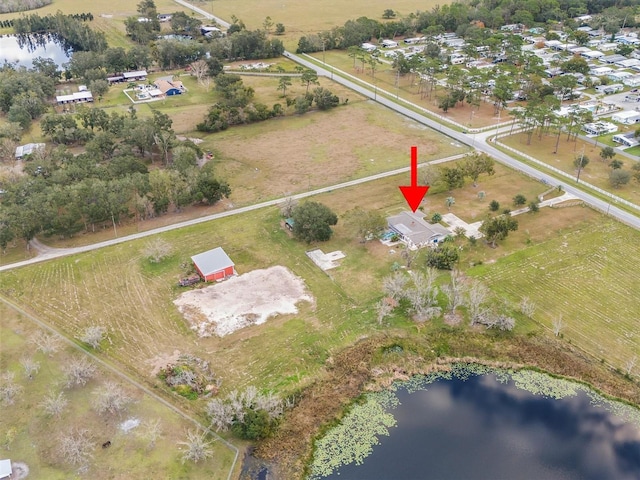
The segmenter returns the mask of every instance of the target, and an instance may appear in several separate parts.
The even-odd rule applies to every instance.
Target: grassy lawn
[[[640,354],[640,340],[638,336],[637,314],[640,310],[640,298],[636,295],[640,262],[640,233],[603,216],[599,217],[547,240],[533,245],[498,261],[494,264],[479,266],[471,269],[470,273],[481,278],[491,285],[492,289],[512,302],[519,302],[523,296],[528,296],[538,306],[533,318],[550,328],[554,319],[561,315],[566,326],[563,332],[563,337],[598,358],[602,358],[617,367],[624,368],[626,362]]]
[[[432,93],[431,98],[424,97],[419,93],[417,79],[410,74],[398,78],[396,71],[392,68],[391,61],[387,59],[377,67],[374,78],[371,74],[370,68],[366,65],[362,69],[362,62],[353,60],[346,51],[333,50],[331,51],[314,53],[312,56],[333,66],[367,83],[373,84],[395,96],[406,100],[422,107],[436,114],[444,116],[468,128],[477,128],[492,125],[498,123],[498,118],[494,113],[493,105],[488,102],[482,102],[479,108],[473,107],[466,103],[459,104],[445,113],[438,106],[437,97],[445,93],[445,89],[439,85]],[[509,117],[507,111],[502,111],[500,122],[508,121]]]
[[[572,175],[577,173],[573,163],[576,157],[582,154],[584,147],[584,154],[591,160],[581,173],[580,179],[615,194],[620,197],[635,203],[640,203],[640,184],[632,179],[629,184],[618,189],[611,188],[608,178],[611,169],[607,162],[603,162],[599,155],[601,147],[578,139],[577,143],[572,142],[566,142],[566,136],[561,136],[558,154],[553,154],[555,147],[556,135],[545,135],[540,139],[534,135],[529,146],[527,143],[527,136],[523,132],[509,137],[503,137],[499,140],[505,144],[521,151],[537,159]],[[616,158],[624,162],[623,169],[630,170],[633,160],[617,156]]]
[[[61,391],[64,378],[62,368],[74,355],[82,355],[68,346],[49,357],[35,351],[28,341],[37,331],[33,324],[2,303],[0,307],[2,347],[0,351],[0,370],[14,372],[16,381],[24,388],[15,405],[4,406],[0,427],[5,441],[13,431],[14,437],[9,446],[3,443],[3,457],[28,464],[32,478],[67,479],[74,475],[75,469],[64,464],[55,452],[59,435],[73,428],[87,429],[96,447],[88,476],[95,479],[160,477],[170,479],[192,478],[197,479],[226,479],[233,460],[233,452],[219,442],[213,444],[215,458],[198,465],[188,464],[182,465],[177,442],[184,440],[187,430],[195,428],[165,406],[109,373],[102,371],[84,386],[65,390],[69,408],[58,418],[47,417],[40,403],[50,391]],[[91,407],[92,391],[106,381],[114,381],[121,384],[134,401],[125,414],[100,416]],[[127,419],[137,419],[141,422],[159,420],[163,434],[154,448],[147,449],[147,442],[135,432],[143,430],[142,425],[127,433],[118,426]],[[30,380],[25,377],[19,361],[27,355],[40,363],[40,371]],[[111,440],[112,446],[107,449],[100,448],[100,443]]]

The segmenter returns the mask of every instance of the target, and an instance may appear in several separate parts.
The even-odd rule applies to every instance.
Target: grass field
[[[577,174],[573,161],[584,152],[590,161],[580,174],[580,179],[636,204],[640,203],[640,183],[632,179],[628,184],[620,188],[616,189],[611,186],[608,178],[611,169],[608,165],[609,161],[603,162],[599,154],[602,147],[578,139],[576,143],[572,142],[566,142],[566,135],[561,136],[558,153],[554,154],[556,139],[556,135],[544,135],[540,140],[535,134],[528,146],[526,134],[520,133],[507,137],[501,137],[500,141],[537,159],[572,175]],[[623,161],[625,170],[630,170],[634,161],[617,155],[616,159]]]
[[[27,464],[30,469],[29,478],[64,479],[75,477],[75,469],[64,464],[55,452],[59,436],[71,427],[87,429],[96,446],[88,475],[94,479],[134,478],[201,479],[226,479],[233,460],[233,452],[218,441],[213,444],[214,458],[199,465],[181,464],[178,442],[184,440],[188,429],[194,430],[194,426],[163,405],[108,372],[102,371],[84,386],[65,390],[69,408],[58,418],[47,417],[40,404],[49,391],[62,391],[63,374],[62,367],[72,356],[82,355],[68,346],[49,357],[35,350],[28,341],[37,331],[33,324],[2,303],[0,307],[2,347],[0,351],[0,372],[14,371],[16,381],[24,388],[15,405],[4,406],[0,424],[2,435],[2,457]],[[91,407],[92,391],[106,381],[114,381],[121,384],[134,401],[125,414],[100,416]],[[118,426],[127,419],[137,419],[141,422],[159,420],[162,433],[154,448],[147,449],[147,441],[135,434],[136,430],[126,433]],[[25,377],[18,361],[28,355],[40,363],[40,371],[30,379]],[[100,443],[111,440],[112,446],[107,449],[100,448]],[[137,432],[145,427],[139,426]]]
[[[535,319],[550,328],[554,319],[561,314],[566,327],[563,331],[565,339],[584,349],[597,358],[601,358],[624,370],[625,363],[640,355],[640,332],[638,324],[638,314],[640,310],[640,298],[637,294],[640,263],[640,233],[601,215],[593,221],[586,222],[578,228],[530,247],[499,260],[494,264],[471,268],[471,274],[479,277],[491,285],[493,289],[511,301],[518,302],[522,296],[527,296],[537,304]]]

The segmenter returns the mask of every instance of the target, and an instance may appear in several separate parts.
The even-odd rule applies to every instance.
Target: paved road
[[[489,154],[500,162],[533,178],[537,178],[550,185],[555,185],[559,183],[557,179],[511,157],[486,142],[496,132],[492,130],[473,134],[465,134],[448,127],[382,96],[378,96],[376,91],[372,91],[338,75],[334,75],[331,70],[319,66],[302,57],[285,51],[285,56],[308,68],[316,70],[319,75],[330,77],[335,81],[387,107],[416,121],[432,128],[462,143],[472,146],[477,150]],[[590,194],[570,185],[562,184],[563,189],[584,201],[588,204],[602,211],[635,228],[640,229],[640,218]]]
[[[45,246],[36,240],[31,243],[41,254],[28,260],[0,266],[0,272],[25,266],[64,256],[86,252],[169,231],[214,220],[244,213],[259,209],[278,205],[289,199],[301,199],[335,190],[349,187],[407,172],[411,168],[408,166],[397,169],[325,187],[310,191],[279,198],[198,218],[134,234],[80,247],[58,249]],[[463,154],[452,156],[427,162],[420,165],[443,163],[461,158]]]

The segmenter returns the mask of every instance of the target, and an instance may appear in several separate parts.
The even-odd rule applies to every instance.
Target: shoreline
[[[439,330],[425,335],[413,336],[400,332],[366,338],[329,358],[325,370],[315,382],[299,394],[299,400],[291,411],[287,413],[274,437],[265,440],[256,447],[256,456],[273,468],[273,478],[305,478],[310,464],[314,441],[337,423],[362,394],[386,389],[395,381],[407,380],[413,376],[449,370],[454,363],[474,363],[489,367],[517,370],[529,369],[582,384],[606,398],[638,407],[640,403],[640,385],[589,357],[568,343],[541,334],[528,336],[465,331],[451,328]],[[450,350],[446,355],[441,352],[445,346]]]

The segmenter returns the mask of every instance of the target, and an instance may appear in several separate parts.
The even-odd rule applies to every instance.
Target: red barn
[[[206,281],[217,281],[225,279],[236,274],[233,261],[228,256],[220,246],[216,248],[191,257],[196,269],[202,278]]]

